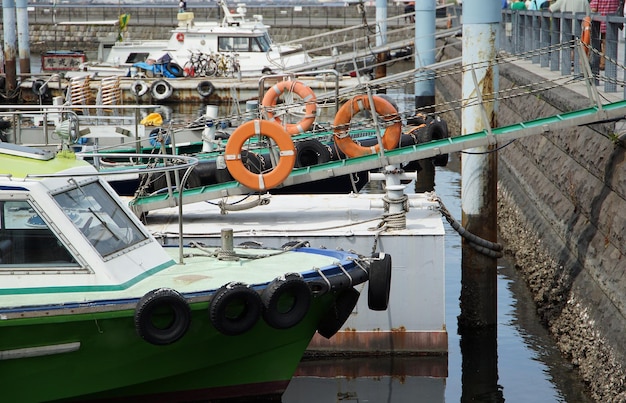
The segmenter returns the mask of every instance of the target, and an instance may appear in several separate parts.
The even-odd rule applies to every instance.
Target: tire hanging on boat
[[[352,118],[361,111],[371,111],[368,95],[358,95],[347,102],[342,106],[336,115],[334,121],[334,138],[337,145],[344,154],[349,157],[356,157],[366,155],[375,154],[380,151],[380,147],[378,143],[370,147],[365,147],[358,144],[349,136],[349,125]],[[385,150],[395,149],[398,145],[401,137],[401,120],[396,110],[391,103],[378,96],[372,96],[376,113],[381,116],[388,126],[387,127],[382,138],[382,143]]]
[[[267,91],[262,101],[262,105],[265,109],[267,120],[276,122],[282,124],[281,119],[275,114],[274,109],[276,107],[279,96],[285,92],[291,92],[296,94],[302,99],[305,104],[305,115],[298,123],[285,125],[285,129],[290,135],[294,135],[302,133],[310,129],[315,120],[317,111],[316,97],[312,89],[299,81],[281,81]]]
[[[438,116],[435,116],[430,123],[429,121],[428,130],[428,135],[430,138],[430,140],[441,140],[449,137],[449,135],[447,123]],[[433,165],[438,166],[446,166],[448,162],[449,156],[447,153],[433,157],[432,161]]]
[[[349,317],[357,303],[360,293],[355,289],[351,287],[340,291],[333,304],[318,324],[317,330],[319,334],[328,339],[329,339],[339,331]]]
[[[165,80],[161,79],[154,82],[150,88],[152,97],[157,100],[162,101],[168,99],[173,93],[173,88],[170,83]]]
[[[295,167],[306,167],[328,162],[332,159],[332,156],[330,147],[325,145],[318,140],[314,139],[308,139],[294,143],[296,152],[296,158]]]
[[[209,314],[211,322],[216,329],[224,335],[233,336],[242,334],[250,330],[258,321],[261,316],[262,306],[261,298],[257,292],[242,283],[230,283],[221,287],[212,298],[209,307]]]
[[[37,80],[32,83],[32,88],[31,86],[32,92],[36,95],[41,96],[45,95],[48,89],[48,85],[42,80]]]
[[[214,93],[215,89],[214,85],[209,81],[205,80],[206,81],[202,81],[198,84],[196,89],[200,96],[205,97],[203,98],[209,97]]]
[[[264,308],[263,316],[265,321],[274,328],[279,329],[288,329],[298,324],[307,315],[311,301],[311,291],[307,283],[298,274],[292,273],[273,280],[263,292],[261,296]]]
[[[381,253],[371,256],[376,259],[370,264],[368,288],[368,306],[371,310],[380,311],[387,310],[391,285],[392,262],[390,254]]]
[[[176,63],[171,61],[165,65],[165,70],[171,75],[176,78],[179,78],[184,77],[184,71],[182,67]]]
[[[131,85],[130,90],[132,94],[138,97],[142,97],[144,95],[148,92],[149,88],[146,82],[142,80],[135,80]]]
[[[184,336],[190,326],[191,320],[191,310],[187,301],[182,295],[173,289],[165,288],[161,288],[150,291],[143,296],[137,305],[134,317],[136,331],[140,337],[152,344],[159,345],[166,345],[174,343]]]
[[[256,190],[266,190],[274,188],[281,184],[289,175],[293,168],[295,163],[295,149],[291,138],[279,124],[274,122],[263,120],[254,120],[245,123],[235,130],[230,137],[226,145],[225,152],[225,160],[228,169],[233,178],[249,188]],[[253,136],[263,136],[268,137],[275,142],[280,151],[280,157],[278,163],[273,169],[266,173],[254,173],[247,169],[242,160],[242,149],[246,141]]]

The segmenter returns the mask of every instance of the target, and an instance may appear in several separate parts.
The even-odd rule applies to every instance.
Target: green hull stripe
[[[124,290],[153,275],[176,264],[172,259],[139,275],[122,284],[108,285],[67,286],[51,287],[31,287],[16,289],[0,289],[0,295],[15,295],[38,294],[71,293],[76,292],[91,292],[114,291],[119,291]]]

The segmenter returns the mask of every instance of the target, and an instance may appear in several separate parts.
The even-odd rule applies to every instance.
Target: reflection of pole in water
[[[415,192],[418,193],[429,192],[434,191],[435,183],[435,167],[432,162],[432,159],[420,160],[421,169],[417,174],[417,178],[415,182]]]
[[[503,392],[501,387],[498,383],[497,337],[497,327],[494,325],[484,327],[480,329],[461,330],[460,346],[462,357],[462,391],[461,402],[486,402],[495,403],[504,402]]]

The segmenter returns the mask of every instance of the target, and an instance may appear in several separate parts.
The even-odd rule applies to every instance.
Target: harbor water
[[[461,285],[461,237],[446,223],[445,249],[446,269],[446,324],[449,336],[449,350],[447,358],[447,375],[442,378],[421,375],[429,372],[436,357],[382,357],[312,361],[303,361],[302,366],[310,376],[295,377],[282,397],[282,403],[320,402],[385,402],[389,403],[422,402],[525,402],[544,403],[557,402],[584,403],[593,401],[586,396],[582,382],[577,376],[575,369],[562,357],[555,344],[536,316],[533,302],[522,279],[517,274],[512,261],[499,259],[498,278],[498,319],[497,332],[488,334],[465,334],[461,337],[457,332],[457,317],[460,313],[459,300]],[[434,189],[451,213],[460,221],[461,213],[459,156],[452,155],[448,167],[436,168]],[[363,368],[375,369],[369,375],[353,377],[354,373],[362,373]]]

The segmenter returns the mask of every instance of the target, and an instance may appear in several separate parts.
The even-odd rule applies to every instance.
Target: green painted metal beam
[[[626,116],[626,100],[566,113],[501,127],[487,131],[443,139],[387,151],[382,155],[376,154],[326,163],[294,170],[281,186],[287,186],[305,183],[337,176],[383,168],[388,165],[394,165],[478,147],[501,144],[520,138],[546,133],[570,127],[594,123]],[[254,191],[241,185],[237,182],[228,182],[183,191],[183,203],[186,204],[215,199],[228,196],[246,194]],[[129,204],[136,214],[163,208],[177,206],[179,197],[178,191],[166,194],[138,197]]]

